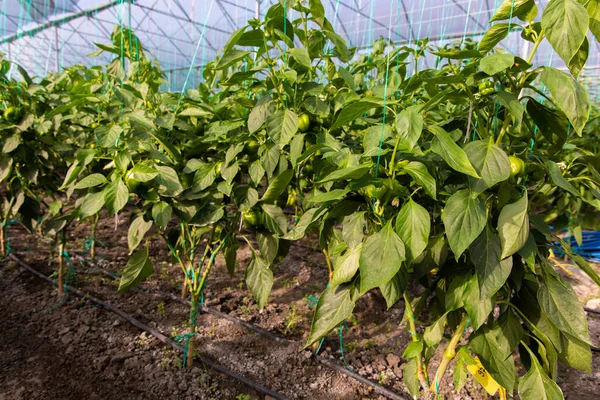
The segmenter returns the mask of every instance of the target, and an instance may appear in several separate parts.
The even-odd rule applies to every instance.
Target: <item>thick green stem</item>
[[[439,383],[442,379],[449,364],[454,358],[456,354],[456,348],[465,330],[468,320],[468,316],[465,314],[462,319],[460,324],[457,327],[454,333],[443,354],[442,360],[436,372],[435,377],[435,384],[431,389],[437,394],[439,390]]]
[[[499,146],[504,135],[508,129],[508,128],[510,121],[510,116],[506,115],[504,120],[503,125],[496,141],[496,145]]]
[[[199,295],[192,294],[190,317],[189,323],[190,327],[190,336],[187,348],[187,352],[186,367],[190,369],[193,365],[194,349],[194,338],[196,331],[196,318],[197,308],[199,300]]]
[[[408,315],[408,320],[411,337],[413,342],[417,342],[419,340],[417,336],[414,315],[412,307],[410,300],[405,292],[403,295],[405,303],[405,308]],[[428,390],[430,386],[428,375],[426,374],[424,369],[423,364],[422,356],[420,355],[416,358],[417,362],[417,368],[418,378],[420,382],[423,389]]]

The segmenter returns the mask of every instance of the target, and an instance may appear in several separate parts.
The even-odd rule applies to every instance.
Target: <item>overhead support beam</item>
[[[24,36],[32,36],[51,27],[58,27],[75,19],[82,17],[89,17],[120,4],[131,2],[135,0],[115,0],[97,7],[83,10],[79,12],[70,14],[64,17],[41,24],[31,29],[20,31],[0,39],[0,44],[10,43]]]

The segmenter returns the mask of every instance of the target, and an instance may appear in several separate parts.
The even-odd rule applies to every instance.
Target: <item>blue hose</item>
[[[570,243],[569,244],[572,251],[589,261],[596,262],[600,262],[600,231],[584,231],[582,234],[582,242],[580,246],[572,235],[564,240]],[[556,250],[552,250],[558,255],[563,255],[564,253],[560,251],[561,246],[557,242]]]

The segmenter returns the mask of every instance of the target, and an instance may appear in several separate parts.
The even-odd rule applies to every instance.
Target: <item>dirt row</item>
[[[191,370],[180,369],[181,356],[108,312],[78,299],[69,297],[63,305],[56,306],[56,297],[50,287],[9,262],[0,272],[0,399],[41,398],[59,399],[100,398],[154,399],[163,398],[240,399],[259,398],[258,394],[226,377],[200,365]],[[285,262],[277,266],[274,272],[276,279],[269,305],[262,311],[258,310],[243,282],[243,268],[249,262],[250,252],[244,246],[238,251],[239,269],[231,278],[220,260],[210,279],[206,293],[207,306],[291,339],[287,344],[277,343],[228,320],[208,314],[198,315],[199,333],[195,340],[201,354],[287,397],[297,399],[360,399],[381,398],[368,387],[319,363],[309,350],[302,350],[311,322],[314,299],[327,284],[327,271],[323,258],[309,239],[293,247]],[[320,354],[368,379],[409,398],[402,382],[402,368],[405,361],[400,356],[410,337],[402,323],[403,307],[402,302],[387,310],[383,299],[375,292],[360,299],[353,318],[348,321],[343,332],[343,358],[338,335],[334,333],[325,340]],[[106,299],[143,322],[173,338],[186,332],[187,308],[167,297],[137,290],[116,295],[117,282],[72,258],[77,275],[72,283],[102,299]],[[99,266],[116,273],[121,272],[127,260],[126,229],[128,215],[121,215],[119,220],[104,218],[99,224]],[[9,230],[12,250],[40,272],[50,275],[56,267],[48,264],[49,247],[14,224]],[[156,289],[178,294],[182,271],[172,263],[167,251],[159,240],[150,243],[155,272],[147,284]],[[567,398],[576,393],[579,399],[595,398],[600,391],[600,357],[595,353],[593,375],[561,368],[561,386]],[[471,380],[459,394],[453,388],[450,368],[441,392],[448,398],[486,398],[482,388]],[[68,250],[74,254],[84,250],[90,227],[82,225],[70,231]],[[583,277],[575,274],[572,278],[583,297],[597,296]],[[600,343],[600,318],[590,317],[590,334],[593,342]]]

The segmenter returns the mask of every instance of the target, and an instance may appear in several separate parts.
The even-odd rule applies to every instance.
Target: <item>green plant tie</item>
[[[189,347],[189,343],[192,338],[197,335],[196,331],[180,335],[174,338],[174,341],[178,342],[182,342],[184,343],[183,347],[183,351],[182,368],[186,367],[188,355]],[[190,310],[190,318],[191,324],[190,328],[196,325],[196,321],[198,304]],[[200,302],[204,303],[203,302],[204,295],[201,292]]]
[[[305,298],[308,306],[312,308],[313,307],[317,305],[319,298],[318,296],[307,295]]]
[[[101,241],[95,238],[91,237],[90,237],[86,239],[83,244],[84,246],[84,251],[88,251],[91,249],[92,245],[94,242],[98,245],[103,247],[105,245]]]
[[[75,277],[75,269],[71,258],[67,251],[61,251],[60,254],[64,257],[68,264],[68,268],[66,274],[64,286],[71,286],[72,283]],[[35,314],[36,315],[50,311],[58,307],[63,304],[68,292],[64,291],[63,290],[63,294],[59,300],[54,304],[40,311]],[[56,280],[56,275],[52,281],[53,286],[57,287]]]

